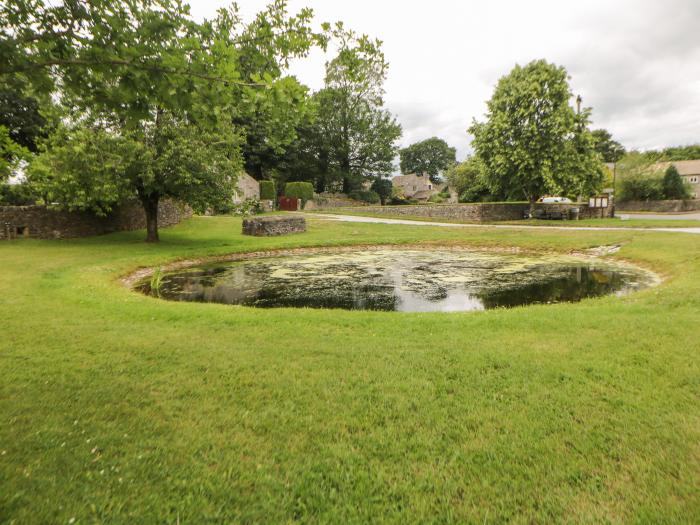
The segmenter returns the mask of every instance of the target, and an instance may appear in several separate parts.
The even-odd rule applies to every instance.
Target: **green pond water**
[[[159,284],[148,278],[137,286],[142,292],[169,300],[219,303],[267,308],[276,307],[299,307],[418,312],[468,311],[533,304],[568,302],[609,294],[624,294],[650,285],[654,278],[647,272],[628,266],[588,258],[569,256],[532,256],[451,249],[378,249],[337,253],[322,253],[253,259],[231,262],[206,264],[162,274]]]

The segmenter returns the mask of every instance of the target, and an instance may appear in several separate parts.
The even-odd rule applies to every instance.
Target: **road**
[[[415,226],[426,226],[460,228],[474,228],[513,229],[565,230],[596,231],[628,231],[632,229],[636,231],[645,231],[679,233],[700,234],[700,227],[684,228],[665,228],[661,227],[647,228],[609,227],[558,226],[508,225],[460,224],[462,223],[448,223],[412,220],[371,217],[313,213],[315,214],[304,214],[308,217],[322,218],[330,220],[335,220],[345,222],[366,223],[389,224],[399,224]]]
[[[646,213],[620,212],[622,213],[615,214],[622,219],[640,219],[663,220],[696,220],[700,221],[700,212],[680,213]]]

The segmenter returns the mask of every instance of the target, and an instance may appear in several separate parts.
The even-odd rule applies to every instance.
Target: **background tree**
[[[347,193],[359,187],[362,180],[376,176],[388,176],[393,170],[393,162],[397,148],[396,143],[401,135],[401,127],[390,113],[383,109],[383,83],[386,77],[388,65],[381,50],[381,42],[347,30],[338,22],[333,33],[339,47],[338,55],[326,65],[325,88],[316,94],[317,114],[315,136],[323,140],[320,150],[319,162],[327,164],[327,171],[336,172],[343,182],[343,191]]]
[[[670,165],[666,170],[663,178],[662,185],[664,196],[667,199],[673,200],[686,199],[690,197],[690,193],[678,171],[674,165]]]
[[[386,204],[387,200],[391,198],[393,188],[393,184],[390,179],[386,178],[378,178],[373,181],[370,189],[378,194],[382,205]]]
[[[613,139],[611,134],[606,129],[596,129],[591,132],[593,138],[595,151],[600,154],[604,162],[609,163],[616,163],[625,155],[625,148],[618,142]]]
[[[413,144],[399,151],[400,157],[400,169],[403,174],[414,173],[418,175],[428,175],[433,183],[440,183],[442,173],[456,163],[456,149],[450,146],[443,140],[437,137],[433,137]]]
[[[562,187],[566,195],[575,199],[584,198],[599,193],[603,186],[605,179],[605,171],[601,154],[596,149],[596,143],[594,135],[589,129],[591,112],[591,108],[579,109],[574,118],[574,127],[571,139],[568,141],[567,170],[566,182],[562,182]]]
[[[488,200],[498,200],[498,195],[493,195],[485,179],[484,169],[477,157],[471,156],[463,162],[455,164],[446,171],[445,176],[448,182],[448,186],[458,194],[460,202],[478,202]]]
[[[474,137],[473,144],[475,155],[484,166],[485,179],[494,193],[499,193],[511,199],[524,197],[532,203],[543,195],[550,193],[573,193],[586,184],[581,178],[585,173],[576,176],[571,168],[576,160],[574,154],[578,147],[571,144],[576,135],[576,115],[568,103],[571,96],[566,69],[538,59],[523,67],[518,65],[506,76],[501,78],[488,104],[487,121],[480,123],[475,120],[469,130]]]

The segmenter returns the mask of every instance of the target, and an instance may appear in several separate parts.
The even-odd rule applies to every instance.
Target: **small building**
[[[700,159],[695,160],[688,160],[656,163],[655,168],[661,171],[664,171],[672,165],[676,167],[684,182],[688,184],[695,199],[700,198]]]
[[[236,183],[236,188],[234,192],[233,203],[238,204],[250,199],[260,199],[260,183],[248,174],[243,171],[239,176]]]
[[[406,198],[413,199],[420,201],[427,201],[433,195],[439,193],[444,188],[444,184],[437,185],[433,183],[427,175],[406,174],[393,177],[392,182],[393,186],[399,188]]]

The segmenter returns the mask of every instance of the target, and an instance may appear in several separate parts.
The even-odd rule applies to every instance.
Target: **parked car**
[[[538,202],[545,203],[572,203],[572,202],[569,198],[563,197],[553,196],[549,196],[547,197],[543,197],[538,200]]]

